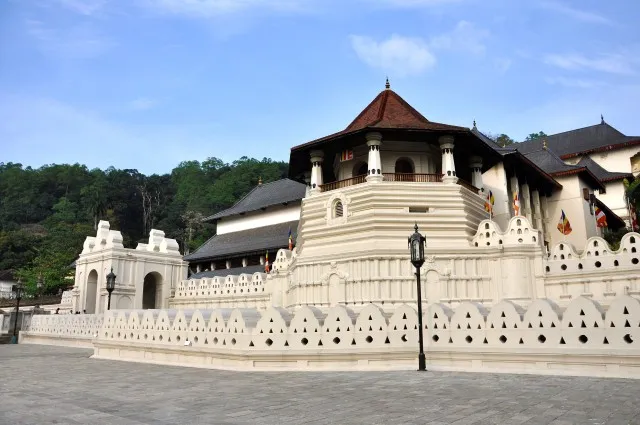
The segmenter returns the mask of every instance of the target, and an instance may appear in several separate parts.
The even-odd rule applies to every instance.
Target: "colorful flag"
[[[293,241],[291,228],[289,228],[288,239],[288,249],[291,250],[292,250],[293,246]]]
[[[597,206],[595,208],[595,212],[597,227],[603,228],[608,226],[607,221],[605,213]]]
[[[269,273],[270,271],[269,261],[268,256],[268,251],[266,252],[265,263],[265,273]]]
[[[485,211],[492,215],[493,211],[493,207],[495,202],[495,199],[492,193],[492,191],[489,191],[489,193],[486,199],[485,204]]]
[[[515,217],[520,215],[520,201],[518,192],[514,192],[513,197],[513,207]]]
[[[563,234],[565,235],[569,235],[572,231],[569,221],[565,214],[563,210],[562,210],[561,214],[560,221],[557,226],[558,230]]]
[[[351,150],[346,150],[341,153],[341,157],[340,162],[348,161],[353,159],[353,151]]]
[[[630,218],[632,231],[639,231],[640,227],[638,221],[636,209],[634,204],[632,202],[630,205]]]

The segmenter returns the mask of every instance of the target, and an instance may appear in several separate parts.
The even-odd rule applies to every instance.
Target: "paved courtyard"
[[[633,380],[488,374],[387,372],[298,373],[294,372],[244,373],[130,363],[89,359],[91,350],[31,345],[0,345],[0,424],[284,424],[557,424],[640,424],[640,380]]]

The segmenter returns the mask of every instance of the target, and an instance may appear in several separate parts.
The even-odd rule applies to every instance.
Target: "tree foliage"
[[[531,133],[526,137],[525,141],[529,141],[534,140],[540,138],[547,137],[547,134],[542,131],[541,131],[537,133]]]
[[[133,169],[88,169],[85,165],[53,164],[35,169],[15,163],[0,163],[0,270],[13,269],[32,293],[35,289],[37,276],[41,273],[45,281],[45,293],[54,293],[73,282],[69,277],[74,271],[69,267],[81,251],[85,237],[93,234],[99,220],[109,220],[112,229],[121,230],[125,247],[134,248],[138,242],[145,241],[151,228],[162,229],[168,237],[177,239],[182,250],[195,248],[213,234],[213,226],[201,222],[202,218],[229,207],[256,185],[260,177],[266,182],[286,177],[288,165],[265,158],[261,160],[243,157],[229,164],[217,158],[209,158],[204,161],[183,161],[168,174],[147,176]]]

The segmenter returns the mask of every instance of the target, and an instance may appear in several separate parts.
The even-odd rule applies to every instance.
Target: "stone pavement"
[[[231,372],[89,359],[91,350],[31,345],[0,345],[0,424],[263,424],[285,425],[292,424],[461,424],[640,424],[640,380],[632,380],[490,374],[394,372]]]

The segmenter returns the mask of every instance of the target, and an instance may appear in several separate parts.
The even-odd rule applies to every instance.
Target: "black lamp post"
[[[408,239],[408,243],[411,256],[411,261],[416,270],[417,286],[418,319],[419,339],[419,371],[426,371],[426,361],[423,349],[423,336],[422,313],[422,300],[421,293],[420,270],[421,267],[424,263],[424,251],[426,243],[426,238],[418,232],[418,226],[416,222],[414,229],[415,231]]]
[[[111,295],[115,287],[116,276],[113,272],[113,268],[112,267],[110,272],[106,277],[106,287],[108,294],[108,310],[110,310]]]
[[[17,344],[17,326],[19,311],[19,305],[23,294],[24,288],[20,279],[19,279],[17,283],[14,287],[16,294],[16,300],[17,300],[14,320],[14,324],[13,335],[11,341],[12,344]]]

